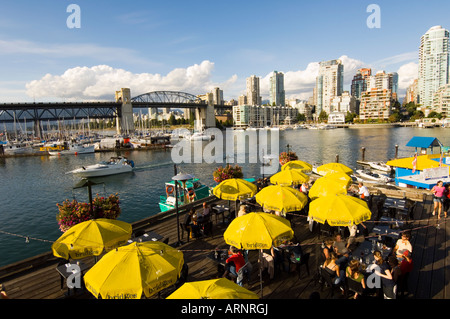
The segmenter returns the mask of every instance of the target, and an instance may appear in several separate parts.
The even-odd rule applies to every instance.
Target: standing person
[[[443,201],[444,199],[443,208],[446,219],[447,217],[447,213],[449,212],[450,208],[450,184],[447,184],[443,187],[445,188],[444,195]]]
[[[432,215],[434,216],[436,212],[437,208],[438,210],[438,219],[440,219],[440,215],[442,211],[443,201],[444,203],[444,197],[445,187],[443,187],[443,183],[442,181],[438,181],[436,185],[432,188],[431,192],[433,193],[433,200],[434,204],[433,211]],[[445,217],[447,217],[447,212],[445,212]]]
[[[367,187],[365,186],[364,186],[363,182],[359,182],[358,185],[358,193],[361,199],[363,199],[367,201],[369,200],[370,193]]]

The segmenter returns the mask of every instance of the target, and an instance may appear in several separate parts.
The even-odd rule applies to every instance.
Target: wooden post
[[[365,159],[365,147],[363,147],[361,148],[362,152],[362,160],[364,163]]]
[[[336,163],[339,163],[339,156],[340,155],[336,154]]]
[[[395,145],[395,158],[399,157],[398,156],[398,145]]]

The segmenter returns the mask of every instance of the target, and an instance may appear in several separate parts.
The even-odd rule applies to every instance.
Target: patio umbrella
[[[281,171],[293,169],[299,169],[303,171],[301,172],[311,172],[313,167],[312,165],[304,161],[298,160],[294,160],[288,162],[281,167]]]
[[[353,182],[353,179],[347,174],[340,172],[336,172],[334,173],[330,173],[325,175],[325,178],[330,179],[336,180],[340,182],[345,184],[348,187],[346,188],[350,187]]]
[[[163,289],[172,285],[176,282],[180,274],[184,261],[182,252],[163,243],[159,242],[135,242],[111,251],[107,254],[85,274],[84,279],[86,287],[96,298],[111,299],[141,299],[143,292],[147,298]]]
[[[90,256],[98,256],[105,250],[107,251],[126,243],[131,236],[132,230],[131,224],[117,220],[101,218],[82,222],[72,227],[68,230],[52,244],[52,249],[54,256],[66,259],[72,258],[79,259]]]
[[[319,197],[324,197],[322,196],[341,194],[346,195],[348,187],[346,182],[342,180],[327,177],[330,176],[328,175],[317,179],[312,186],[309,191],[308,196],[313,200]],[[335,174],[330,174],[331,176]]]
[[[257,186],[254,184],[243,179],[235,178],[229,179],[223,181],[213,189],[213,194],[217,197],[226,200],[232,200],[234,201],[254,196],[257,191]]]
[[[177,290],[167,297],[167,299],[258,299],[257,294],[248,290],[225,278],[219,278],[221,279],[216,279],[185,283]]]
[[[330,173],[334,173],[338,172],[350,175],[351,174],[353,173],[353,170],[345,165],[340,163],[329,163],[319,166],[317,169],[317,174],[324,176]]]
[[[286,219],[272,214],[264,213],[251,213],[235,218],[224,232],[224,241],[228,244],[238,248],[251,250],[258,249],[269,249],[273,246],[278,246],[284,241],[292,239],[294,235],[290,222]],[[263,294],[262,289],[262,268],[260,264],[260,274],[261,298]],[[260,261],[262,258],[260,250]]]
[[[307,203],[308,199],[303,193],[291,187],[276,185],[272,185],[264,188],[259,192],[255,196],[256,201],[267,210],[273,210],[281,212],[285,212],[298,211],[302,210]]]
[[[276,184],[284,186],[288,186],[301,184],[306,182],[309,181],[309,176],[302,172],[302,170],[298,169],[286,169],[288,170],[283,170],[270,177],[270,181],[272,184]]]
[[[371,212],[365,201],[355,197],[347,195],[337,194],[339,195],[331,195],[320,197],[311,202],[309,210],[309,217],[315,221],[324,224],[326,220],[330,226],[348,226],[352,224],[358,224],[371,218]]]

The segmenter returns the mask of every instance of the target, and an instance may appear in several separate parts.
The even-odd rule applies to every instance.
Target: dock
[[[450,299],[450,257],[448,253],[450,241],[449,237],[450,223],[442,218],[438,225],[436,216],[431,216],[433,204],[431,194],[424,193],[416,195],[412,218],[407,224],[407,228],[411,230],[412,238],[414,268],[409,278],[408,291],[404,298],[409,299]],[[309,299],[312,293],[319,293],[321,299],[346,298],[337,292],[331,297],[329,288],[322,288],[318,282],[317,272],[320,261],[321,245],[324,237],[319,232],[310,232],[306,216],[296,215],[291,218],[292,228],[305,253],[310,253],[309,266],[309,274],[303,266],[300,273],[289,273],[282,271],[276,271],[274,278],[270,279],[267,272],[263,272],[263,288],[261,292],[256,251],[250,251],[249,258],[254,266],[250,281],[244,284],[245,287],[266,299]],[[68,290],[55,269],[61,260],[56,258],[50,252],[0,268],[0,280],[11,299],[95,299],[90,292],[79,288],[75,294],[67,295]],[[213,227],[212,235],[187,241],[187,233],[182,238],[183,244],[178,247],[184,254],[184,258],[189,268],[187,281],[196,281],[217,278],[218,274],[217,264],[206,255],[218,247],[227,247],[222,235],[227,225],[221,225],[221,216],[217,220],[212,215]],[[174,245],[178,240],[176,212],[171,210],[132,224],[134,233],[140,230],[156,232],[168,240],[168,245]],[[377,200],[386,195],[379,189],[373,197],[371,208],[372,218],[378,214]],[[200,210],[203,200],[181,208],[179,216],[181,222],[190,206]],[[206,200],[213,204],[223,204],[233,209],[234,202],[223,201],[211,196]],[[154,299],[164,299],[176,289],[171,286],[151,298]],[[90,266],[94,264],[94,258],[86,258],[82,261]],[[404,197],[404,193],[391,191],[390,196]],[[375,221],[364,222],[370,231]],[[362,236],[357,240],[364,241]]]

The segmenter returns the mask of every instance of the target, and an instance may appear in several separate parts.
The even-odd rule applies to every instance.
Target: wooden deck
[[[427,196],[424,201],[417,202],[414,212],[414,221],[407,226],[412,229],[412,237],[414,269],[409,278],[409,291],[406,298],[411,299],[450,299],[449,238],[450,223],[442,220],[436,228],[436,217],[431,218],[432,202],[431,196]],[[322,239],[316,234],[309,231],[305,216],[295,216],[291,221],[296,236],[302,245],[304,253],[310,253],[309,267],[310,271],[309,276],[303,266],[300,278],[297,273],[278,272],[271,281],[267,273],[263,272],[263,299],[308,299],[313,292],[319,292],[321,299],[330,299],[330,291],[327,287],[321,290],[316,277]],[[67,290],[66,285],[61,289],[60,275],[55,270],[58,260],[47,256],[48,260],[40,266],[33,265],[33,259],[29,260],[30,265],[29,269],[19,269],[15,267],[6,267],[0,268],[0,282],[4,284],[10,297],[14,299],[51,299],[74,298],[93,299],[92,295],[86,291],[71,297],[66,296]],[[222,236],[226,227],[216,223],[214,218],[214,235],[200,239],[192,239],[186,243],[186,234],[184,234],[184,244],[178,248],[183,251],[185,260],[189,267],[188,281],[194,281],[211,279],[217,277],[217,266],[214,261],[205,256],[217,247],[227,247]],[[172,216],[145,228],[156,232],[169,239],[169,245],[177,242],[176,218]],[[260,295],[260,287],[258,266],[256,262],[257,252],[250,252],[250,260],[255,262],[251,280],[245,287]],[[164,298],[172,292],[174,288],[168,288],[160,293],[159,297]],[[94,264],[93,257],[83,260],[90,265]],[[369,229],[373,226],[374,222],[366,222]],[[373,216],[376,212],[376,205],[372,205]],[[339,293],[335,294],[335,298],[344,298]]]

